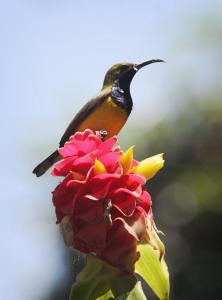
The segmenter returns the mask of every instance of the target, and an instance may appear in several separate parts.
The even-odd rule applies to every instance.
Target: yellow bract
[[[133,156],[133,152],[134,146],[131,146],[130,148],[123,153],[120,159],[120,164],[122,165],[123,173],[126,174],[127,174],[132,166]]]
[[[94,171],[95,175],[101,174],[103,173],[107,173],[107,171],[104,165],[99,160],[95,159],[94,166]]]
[[[161,154],[155,155],[146,159],[145,159],[142,161],[135,167],[130,171],[133,173],[135,173],[143,175],[147,180],[151,178],[162,168],[164,164],[163,153]]]

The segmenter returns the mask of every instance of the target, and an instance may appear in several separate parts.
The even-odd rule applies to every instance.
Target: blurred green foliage
[[[222,154],[222,103],[219,95],[214,97],[207,97],[200,102],[189,101],[173,119],[164,121],[160,123],[148,133],[144,133],[144,141],[147,136],[146,150],[151,153],[165,152],[166,164],[165,168],[161,174],[153,179],[148,186],[153,198],[154,211],[158,226],[167,234],[164,238],[166,245],[167,256],[171,277],[171,299],[181,300],[186,299],[220,299],[222,290],[221,281],[222,259],[221,261],[222,243],[220,238],[222,231]]]

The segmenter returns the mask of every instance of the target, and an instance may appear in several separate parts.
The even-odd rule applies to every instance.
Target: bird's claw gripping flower
[[[149,194],[145,189],[145,184],[147,180],[154,176],[159,169],[163,167],[164,162],[162,153],[139,162],[133,158],[133,146],[124,152],[120,151],[115,145],[117,141],[117,137],[112,137],[104,141],[100,133],[86,130],[82,133],[78,132],[72,136],[59,151],[64,160],[57,163],[52,171],[52,175],[64,177],[62,181],[56,188],[53,193],[53,202],[56,210],[57,222],[61,223],[63,234],[67,244],[72,247],[87,254],[91,254],[124,272],[132,272],[134,269],[134,265],[139,257],[137,250],[138,243],[148,242],[158,247],[157,239],[152,239],[153,234],[150,233],[150,225],[155,232],[151,207],[151,198]]]

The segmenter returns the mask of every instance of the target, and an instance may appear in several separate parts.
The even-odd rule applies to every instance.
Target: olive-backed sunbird
[[[107,137],[117,135],[127,120],[133,108],[133,103],[130,92],[130,85],[133,78],[139,69],[147,65],[158,62],[163,62],[163,60],[157,59],[152,59],[139,64],[127,63],[120,63],[113,66],[106,73],[101,91],[97,95],[87,102],[75,116],[65,131],[60,141],[59,146],[62,147],[72,134],[78,131],[83,131],[86,129],[90,129],[94,131],[98,131],[103,130],[107,132]],[[36,167],[33,172],[38,177],[44,174],[53,164],[61,159],[58,150],[56,150]]]

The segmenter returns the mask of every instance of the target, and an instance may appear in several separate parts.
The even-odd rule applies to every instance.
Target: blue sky
[[[100,89],[106,70],[115,63],[123,61],[138,62],[153,58],[165,59],[168,63],[153,65],[143,70],[137,75],[132,84],[132,91],[135,107],[126,129],[121,135],[123,139],[135,123],[139,126],[145,124],[150,126],[175,111],[181,104],[175,95],[180,90],[190,86],[194,93],[206,93],[208,89],[215,85],[221,84],[220,68],[218,64],[221,55],[215,45],[219,43],[214,35],[215,29],[221,30],[221,1],[172,1],[149,0],[135,1],[38,1],[8,1],[0,4],[0,63],[1,131],[2,143],[1,152],[3,172],[1,179],[2,187],[0,220],[2,241],[0,263],[2,268],[0,286],[2,299],[9,300],[39,299],[48,293],[65,271],[59,244],[60,237],[56,226],[50,191],[56,186],[55,179],[50,178],[49,174],[37,180],[31,173],[32,168],[56,147],[60,136],[71,118],[85,102]]]

